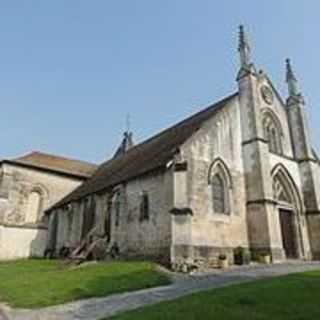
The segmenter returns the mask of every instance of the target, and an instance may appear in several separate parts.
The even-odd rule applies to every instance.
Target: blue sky
[[[287,56],[291,57],[304,94],[313,140],[320,150],[320,91],[318,87],[320,74],[319,14],[320,2],[315,0],[223,1],[201,0],[102,0],[8,1],[0,0],[0,71],[1,139],[0,158],[10,158],[33,150],[37,150],[85,160],[99,162],[112,154],[119,143],[125,128],[126,116],[129,112],[136,141],[140,141],[211,103],[235,91],[237,87],[235,79],[238,66],[237,43],[237,29],[239,24],[244,24],[249,33],[254,61],[258,67],[264,69],[284,96],[286,92],[284,61]]]

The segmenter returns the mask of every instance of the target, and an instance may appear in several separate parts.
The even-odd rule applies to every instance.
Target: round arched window
[[[39,220],[42,208],[42,198],[41,194],[37,191],[33,191],[29,194],[27,202],[26,218],[26,222],[33,223],[37,222]]]

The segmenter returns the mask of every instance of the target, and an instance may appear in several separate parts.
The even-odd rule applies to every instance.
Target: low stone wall
[[[0,225],[0,260],[10,260],[26,258],[33,257],[43,257],[45,249],[47,236],[47,230],[35,227],[23,227]]]

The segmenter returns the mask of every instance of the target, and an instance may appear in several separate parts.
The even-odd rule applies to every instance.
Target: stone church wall
[[[318,260],[320,260],[320,215],[319,213],[317,214],[309,214],[307,217],[309,234],[310,238],[310,242],[312,254],[313,259]],[[320,165],[318,165],[314,164],[315,176],[315,184],[317,192],[317,197],[320,198]]]
[[[241,135],[238,102],[236,97],[230,104],[220,111],[210,120],[193,136],[185,143],[181,149],[182,161],[186,161],[188,166],[187,173],[187,202],[185,206],[192,209],[193,215],[190,219],[191,226],[188,241],[183,246],[179,233],[175,233],[174,242],[179,243],[175,249],[176,258],[185,255],[187,250],[195,260],[216,258],[221,253],[228,254],[231,262],[233,258],[232,249],[238,246],[248,247],[248,243],[246,219],[246,200],[241,151]],[[218,214],[213,212],[211,187],[209,183],[209,177],[210,167],[217,159],[222,160],[230,174],[232,182],[230,193],[230,214]]]
[[[80,180],[39,170],[31,169],[9,164],[3,164],[1,168],[0,189],[0,224],[1,228],[0,251],[0,259],[6,259],[25,258],[33,255],[40,256],[44,253],[44,249],[46,244],[46,221],[43,220],[43,212],[79,185],[82,181]],[[31,200],[36,201],[29,196],[33,192],[39,194],[40,199],[34,203],[30,203]],[[39,211],[34,214],[31,209],[35,209],[38,205]]]
[[[320,215],[318,214],[311,215],[310,213],[307,217],[307,220],[309,229],[310,245],[311,245],[312,257],[315,260],[320,260]]]
[[[171,240],[171,216],[170,211],[173,207],[172,192],[172,173],[170,170],[165,172],[152,173],[131,181],[121,188],[124,196],[123,203],[121,207],[118,226],[115,225],[115,211],[112,212],[112,237],[111,242],[115,242],[119,245],[120,251],[123,255],[130,257],[151,257],[166,262],[169,260]],[[143,192],[148,195],[149,203],[148,218],[143,219],[141,216],[141,204]]]
[[[29,257],[42,257],[45,249],[47,237],[47,230],[45,229],[21,227],[3,226],[0,225],[0,260],[7,260],[24,258]]]
[[[317,197],[317,202],[320,203],[320,162],[317,162],[319,163],[312,165],[314,166],[315,176],[315,187],[317,191],[316,195]],[[320,229],[319,230],[320,232]]]
[[[33,169],[26,168],[5,164],[2,170],[2,179],[0,187],[2,196],[6,196],[9,201],[10,208],[5,214],[5,221],[8,223],[22,224],[26,222],[27,202],[29,193],[40,188],[43,193],[44,200],[42,212],[58,201],[64,196],[81,184],[82,180],[71,178],[64,176]]]
[[[123,185],[116,186],[113,190],[105,193],[92,195],[54,211],[50,215],[50,221],[55,214],[58,217],[57,234],[55,245],[55,250],[58,254],[62,247],[75,248],[80,244],[81,240],[84,220],[84,216],[94,202],[95,209],[88,213],[94,215],[90,234],[101,237],[105,237],[108,232],[106,229],[106,220],[111,220],[110,232],[112,237],[109,240],[109,248],[116,244],[119,249],[120,256],[130,258],[150,258],[166,262],[169,260],[171,239],[171,218],[170,211],[173,205],[172,196],[172,175],[171,170],[164,172],[157,172],[145,175],[130,181]],[[141,203],[143,194],[147,194],[149,202],[148,218],[142,218],[141,213]],[[120,200],[119,211],[117,214],[116,203],[116,195],[120,194]],[[110,201],[110,207],[107,206]]]

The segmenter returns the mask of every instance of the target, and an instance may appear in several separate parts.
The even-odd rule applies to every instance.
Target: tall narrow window
[[[219,174],[215,174],[213,178],[212,179],[212,192],[213,208],[215,213],[226,213],[225,196],[225,188],[223,179],[221,178]]]
[[[108,237],[109,240],[110,238],[111,231],[112,221],[111,223],[112,202],[111,198],[108,197],[107,200],[107,207],[105,217],[105,224],[104,222],[105,233]]]
[[[219,214],[223,214],[230,215],[233,209],[232,200],[232,177],[228,168],[223,160],[218,158],[210,165],[208,179],[211,196],[212,212]]]
[[[267,140],[269,147],[269,151],[273,153],[282,154],[283,150],[282,149],[282,145],[281,128],[279,123],[274,118],[274,116],[271,116],[268,112],[264,117],[263,121],[264,135],[266,140]]]
[[[147,192],[144,191],[141,196],[140,207],[140,221],[147,220],[149,219],[149,197],[147,193]]]
[[[121,196],[120,192],[117,192],[116,196],[115,197],[114,207],[115,211],[115,226],[117,227],[119,226],[120,218],[121,202]]]
[[[271,129],[270,144],[270,151],[276,153],[280,153],[280,149],[278,149],[278,136],[275,128],[273,128]]]

